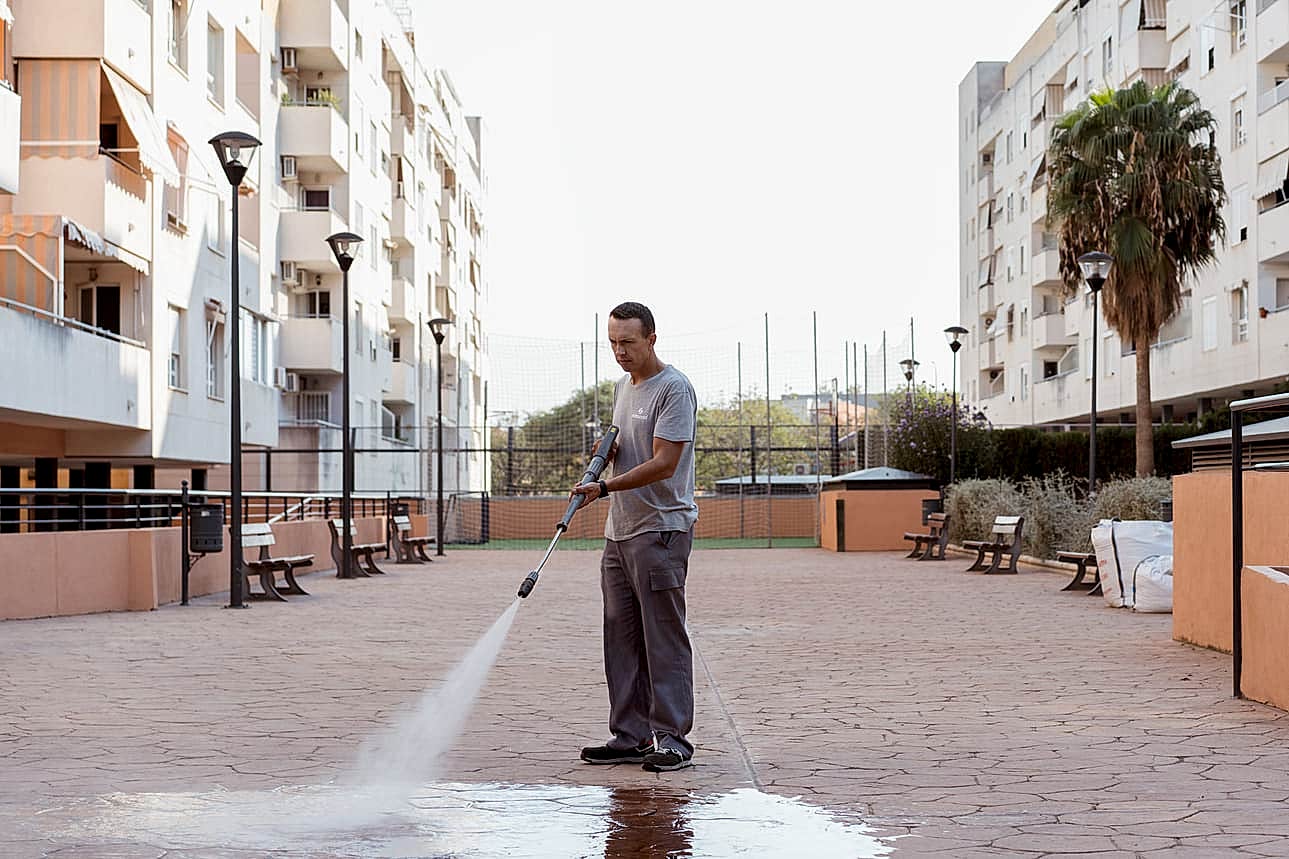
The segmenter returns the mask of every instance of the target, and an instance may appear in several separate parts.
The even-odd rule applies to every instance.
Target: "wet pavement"
[[[244,859],[248,857],[724,855],[897,856],[1289,856],[1289,720],[1277,710],[1229,698],[1229,657],[1171,642],[1169,618],[1108,609],[1096,599],[1059,591],[1063,577],[1043,571],[988,578],[962,572],[966,561],[920,564],[889,555],[833,554],[817,550],[731,550],[696,553],[689,588],[697,667],[696,767],[670,774],[647,774],[635,766],[589,767],[575,760],[580,745],[605,740],[595,552],[558,552],[520,612],[465,730],[428,785],[392,799],[344,786],[363,740],[389,724],[443,678],[510,602],[532,560],[526,553],[460,552],[427,567],[393,566],[388,577],[350,581],[310,575],[311,596],[230,613],[213,597],[185,610],[0,623],[0,857]]]

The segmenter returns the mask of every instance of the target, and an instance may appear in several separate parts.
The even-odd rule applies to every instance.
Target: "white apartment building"
[[[14,90],[12,57],[10,53],[13,16],[7,0],[0,0],[0,195],[10,195],[17,192],[19,175],[19,126],[21,114],[21,99]]]
[[[970,334],[960,356],[963,395],[997,425],[1086,424],[1090,413],[1091,349],[1098,349],[1098,413],[1102,420],[1132,422],[1135,399],[1135,354],[1101,318],[1096,343],[1091,343],[1091,303],[1085,294],[1069,302],[1062,295],[1056,246],[1045,225],[1047,184],[1045,148],[1055,118],[1096,89],[1175,80],[1196,92],[1219,122],[1218,141],[1230,203],[1224,215],[1230,235],[1217,263],[1185,286],[1183,310],[1162,330],[1151,360],[1155,420],[1186,420],[1220,405],[1225,397],[1266,393],[1289,374],[1289,210],[1289,71],[1289,0],[1066,0],[1053,11],[1010,62],[978,62],[959,87],[960,315]]]
[[[434,348],[426,322],[437,315],[455,318],[444,345],[445,419],[456,447],[483,447],[464,427],[482,427],[486,375],[482,125],[465,115],[445,73],[432,70],[407,8],[384,0],[287,0],[267,6],[253,0],[9,0],[4,46],[21,100],[21,123],[5,121],[19,100],[0,85],[0,340],[11,359],[0,364],[0,486],[172,486],[190,474],[196,486],[226,484],[228,437],[230,258],[240,262],[242,435],[247,489],[310,491],[340,488],[341,313],[351,316],[351,419],[357,435],[357,489],[427,491],[432,484],[429,426],[434,425]],[[250,132],[263,142],[238,195],[239,234],[230,237],[233,196],[207,140],[229,129]],[[445,484],[449,491],[484,489],[487,465],[482,454],[448,455]],[[366,239],[350,274],[350,306],[342,301],[340,271],[324,238],[349,229]],[[20,125],[14,177],[7,173],[8,135]]]

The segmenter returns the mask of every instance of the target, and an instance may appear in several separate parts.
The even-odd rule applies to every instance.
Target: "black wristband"
[[[607,485],[606,481],[600,480],[598,483],[601,494],[600,497],[606,497],[610,494]]]

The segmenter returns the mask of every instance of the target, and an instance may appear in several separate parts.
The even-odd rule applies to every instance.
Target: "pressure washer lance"
[[[518,598],[526,598],[536,585],[540,572],[551,555],[560,537],[567,529],[575,513],[583,505],[583,496],[576,496],[570,500],[568,507],[563,517],[557,525],[554,536],[537,568],[528,574],[518,590]],[[601,439],[581,481],[582,485],[598,481],[608,461],[609,455],[619,433],[619,428],[612,424]]]

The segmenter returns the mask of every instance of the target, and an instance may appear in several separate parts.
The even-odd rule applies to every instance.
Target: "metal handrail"
[[[1233,401],[1230,405],[1231,419],[1232,528],[1232,634],[1233,694],[1235,698],[1243,698],[1241,686],[1242,660],[1242,612],[1241,589],[1244,554],[1243,475],[1246,469],[1243,459],[1243,425],[1245,413],[1280,407],[1289,407],[1289,392]]]

